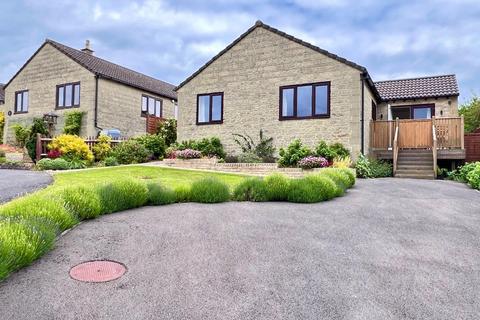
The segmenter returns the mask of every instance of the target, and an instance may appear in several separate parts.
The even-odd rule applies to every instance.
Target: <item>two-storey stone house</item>
[[[95,136],[103,129],[119,129],[123,136],[133,136],[146,132],[146,119],[148,114],[165,118],[174,118],[177,97],[173,85],[131,70],[95,56],[88,41],[84,49],[78,50],[51,40],[46,40],[41,46],[4,87],[5,103],[1,108],[6,114],[6,121],[4,131],[4,141],[13,142],[12,124],[19,123],[25,125],[31,123],[34,117],[41,117],[45,114],[52,113],[57,115],[56,135],[62,131],[66,112],[74,110],[84,112],[81,132],[81,136]]]
[[[179,103],[178,126],[178,140],[196,139],[209,136],[219,136],[229,152],[236,153],[240,152],[231,134],[248,134],[254,138],[262,128],[266,136],[273,137],[276,148],[287,146],[296,137],[312,147],[321,139],[331,143],[339,142],[349,148],[354,158],[360,153],[374,153],[380,137],[385,139],[386,158],[391,157],[394,132],[393,119],[430,119],[434,117],[458,117],[458,87],[454,75],[428,77],[424,78],[374,82],[366,68],[278,30],[259,21],[184,81],[176,88]],[[371,123],[388,121],[386,129],[393,128],[388,135]],[[425,134],[432,140],[431,126]],[[402,135],[408,130],[401,130]],[[376,135],[385,134],[384,138]]]

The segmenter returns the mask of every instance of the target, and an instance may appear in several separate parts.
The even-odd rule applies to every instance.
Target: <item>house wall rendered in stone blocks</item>
[[[219,137],[229,153],[240,153],[239,147],[233,142],[232,133],[247,134],[258,140],[259,130],[263,129],[266,137],[273,137],[276,148],[285,147],[295,138],[299,138],[307,145],[313,147],[321,138],[330,143],[337,142],[343,143],[356,156],[360,151],[360,126],[361,88],[360,71],[347,65],[263,28],[258,27],[211,64],[193,79],[178,90],[179,113],[178,118],[178,141],[214,136]],[[287,120],[279,121],[279,86],[309,83],[331,81],[331,117],[326,119]],[[224,92],[224,115],[223,124],[207,125],[196,125],[197,94]]]
[[[417,99],[399,100],[387,102],[383,102],[378,106],[377,111],[377,120],[388,120],[388,103],[391,106],[416,105],[427,104],[435,104],[435,117],[458,117],[458,97],[450,97],[448,98],[437,98]]]
[[[33,58],[25,67],[9,84],[5,91],[5,103],[2,107],[6,114],[6,120],[4,132],[4,141],[8,143],[13,143],[15,139],[11,128],[13,124],[18,123],[24,125],[30,125],[35,117],[41,117],[46,113],[53,112],[59,116],[55,134],[61,133],[63,129],[66,112],[75,110],[85,112],[81,130],[81,135],[94,135],[93,120],[95,81],[93,74],[69,58],[49,44],[46,44]],[[62,84],[80,81],[80,107],[58,110],[56,108],[56,86]],[[14,114],[15,92],[22,90],[29,90],[29,104],[28,113],[22,114]],[[8,111],[12,112],[11,116],[7,115]]]
[[[370,140],[370,123],[372,119],[372,101],[378,106],[379,102],[376,100],[375,96],[369,87],[365,82],[364,87],[364,154],[369,154]]]
[[[117,82],[100,78],[98,85],[98,119],[97,126],[103,129],[110,129],[114,128],[120,130],[123,136],[136,136],[146,133],[146,118],[141,116],[142,95],[158,98],[162,100],[162,116],[165,118],[174,118],[174,104],[171,98],[164,97],[146,92]]]

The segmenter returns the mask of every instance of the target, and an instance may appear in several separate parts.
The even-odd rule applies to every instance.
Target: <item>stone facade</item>
[[[378,105],[377,112],[377,120],[387,120],[388,114],[387,110],[389,103],[391,107],[400,106],[410,105],[435,104],[435,117],[458,117],[458,97],[454,96],[455,97],[441,98],[437,98],[401,100],[391,101],[387,102],[383,102]]]
[[[142,94],[162,100],[162,117],[167,118],[174,118],[175,103],[172,99],[149,93],[112,81],[103,79],[99,79],[98,88],[99,92],[98,109],[98,120],[97,124],[99,128],[106,129],[116,128],[120,130],[122,135],[129,136],[144,134],[146,130],[146,118],[141,116],[141,112]]]
[[[274,137],[274,145],[278,148],[287,146],[293,139],[300,138],[305,144],[313,147],[319,140],[323,139],[330,143],[339,142],[345,145],[355,157],[361,150],[360,130],[361,98],[361,71],[268,30],[259,26],[178,90],[179,111],[178,118],[178,140],[196,139],[212,136],[220,137],[228,152],[233,153],[241,152],[232,137],[232,133],[247,134],[256,139],[261,128],[268,137]],[[325,119],[279,120],[279,86],[318,82],[331,81],[331,117]],[[223,124],[196,125],[196,114],[197,94],[224,92]],[[364,110],[367,116],[371,118],[370,101]],[[365,124],[365,138],[369,136],[368,122]],[[369,150],[366,144],[365,151]]]
[[[4,143],[13,143],[15,138],[11,127],[16,123],[24,125],[30,125],[35,117],[41,117],[46,113],[53,112],[59,116],[55,134],[60,134],[63,130],[66,112],[73,111],[80,111],[85,112],[81,130],[81,136],[96,136],[99,131],[95,126],[95,100],[96,80],[94,74],[74,61],[51,45],[46,43],[10,83],[5,90],[5,104],[0,106],[0,110],[5,112],[6,120],[4,131]],[[163,98],[126,85],[100,78],[98,82],[97,123],[100,128],[119,128],[123,135],[131,136],[146,133],[146,120],[141,115],[141,95],[145,94],[163,99],[163,117],[174,118],[174,104],[170,98]],[[56,85],[80,81],[80,107],[65,109],[56,109]],[[14,114],[15,92],[28,89],[29,93],[29,102],[28,113]],[[6,114],[11,110],[11,115]]]

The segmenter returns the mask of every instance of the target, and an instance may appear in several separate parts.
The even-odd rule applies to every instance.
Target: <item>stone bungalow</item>
[[[149,114],[166,118],[174,117],[177,97],[173,85],[136,72],[95,56],[88,42],[83,50],[77,50],[54,41],[47,39],[41,46],[4,87],[5,103],[0,109],[6,113],[4,142],[12,142],[14,138],[11,127],[14,123],[29,124],[34,117],[43,117],[44,113],[55,113],[58,117],[55,134],[62,132],[66,112],[74,110],[84,112],[81,132],[81,136],[95,136],[103,129],[119,129],[122,135],[131,136],[146,133],[146,115]]]
[[[259,21],[177,87],[179,107],[178,122],[178,139],[185,140],[213,136],[219,136],[229,152],[238,153],[239,149],[232,137],[232,133],[247,134],[255,138],[261,128],[267,136],[272,137],[277,148],[287,146],[294,138],[299,138],[308,145],[313,146],[321,139],[331,143],[340,142],[350,149],[352,156],[371,151],[370,138],[370,122],[391,119],[416,119],[436,117],[457,116],[458,96],[458,86],[454,75],[377,82],[373,82],[366,68],[287,34]]]

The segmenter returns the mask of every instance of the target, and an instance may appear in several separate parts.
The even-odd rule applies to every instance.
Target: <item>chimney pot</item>
[[[94,51],[91,49],[90,40],[87,39],[85,43],[85,49],[84,47],[81,51],[88,54],[93,55]]]

